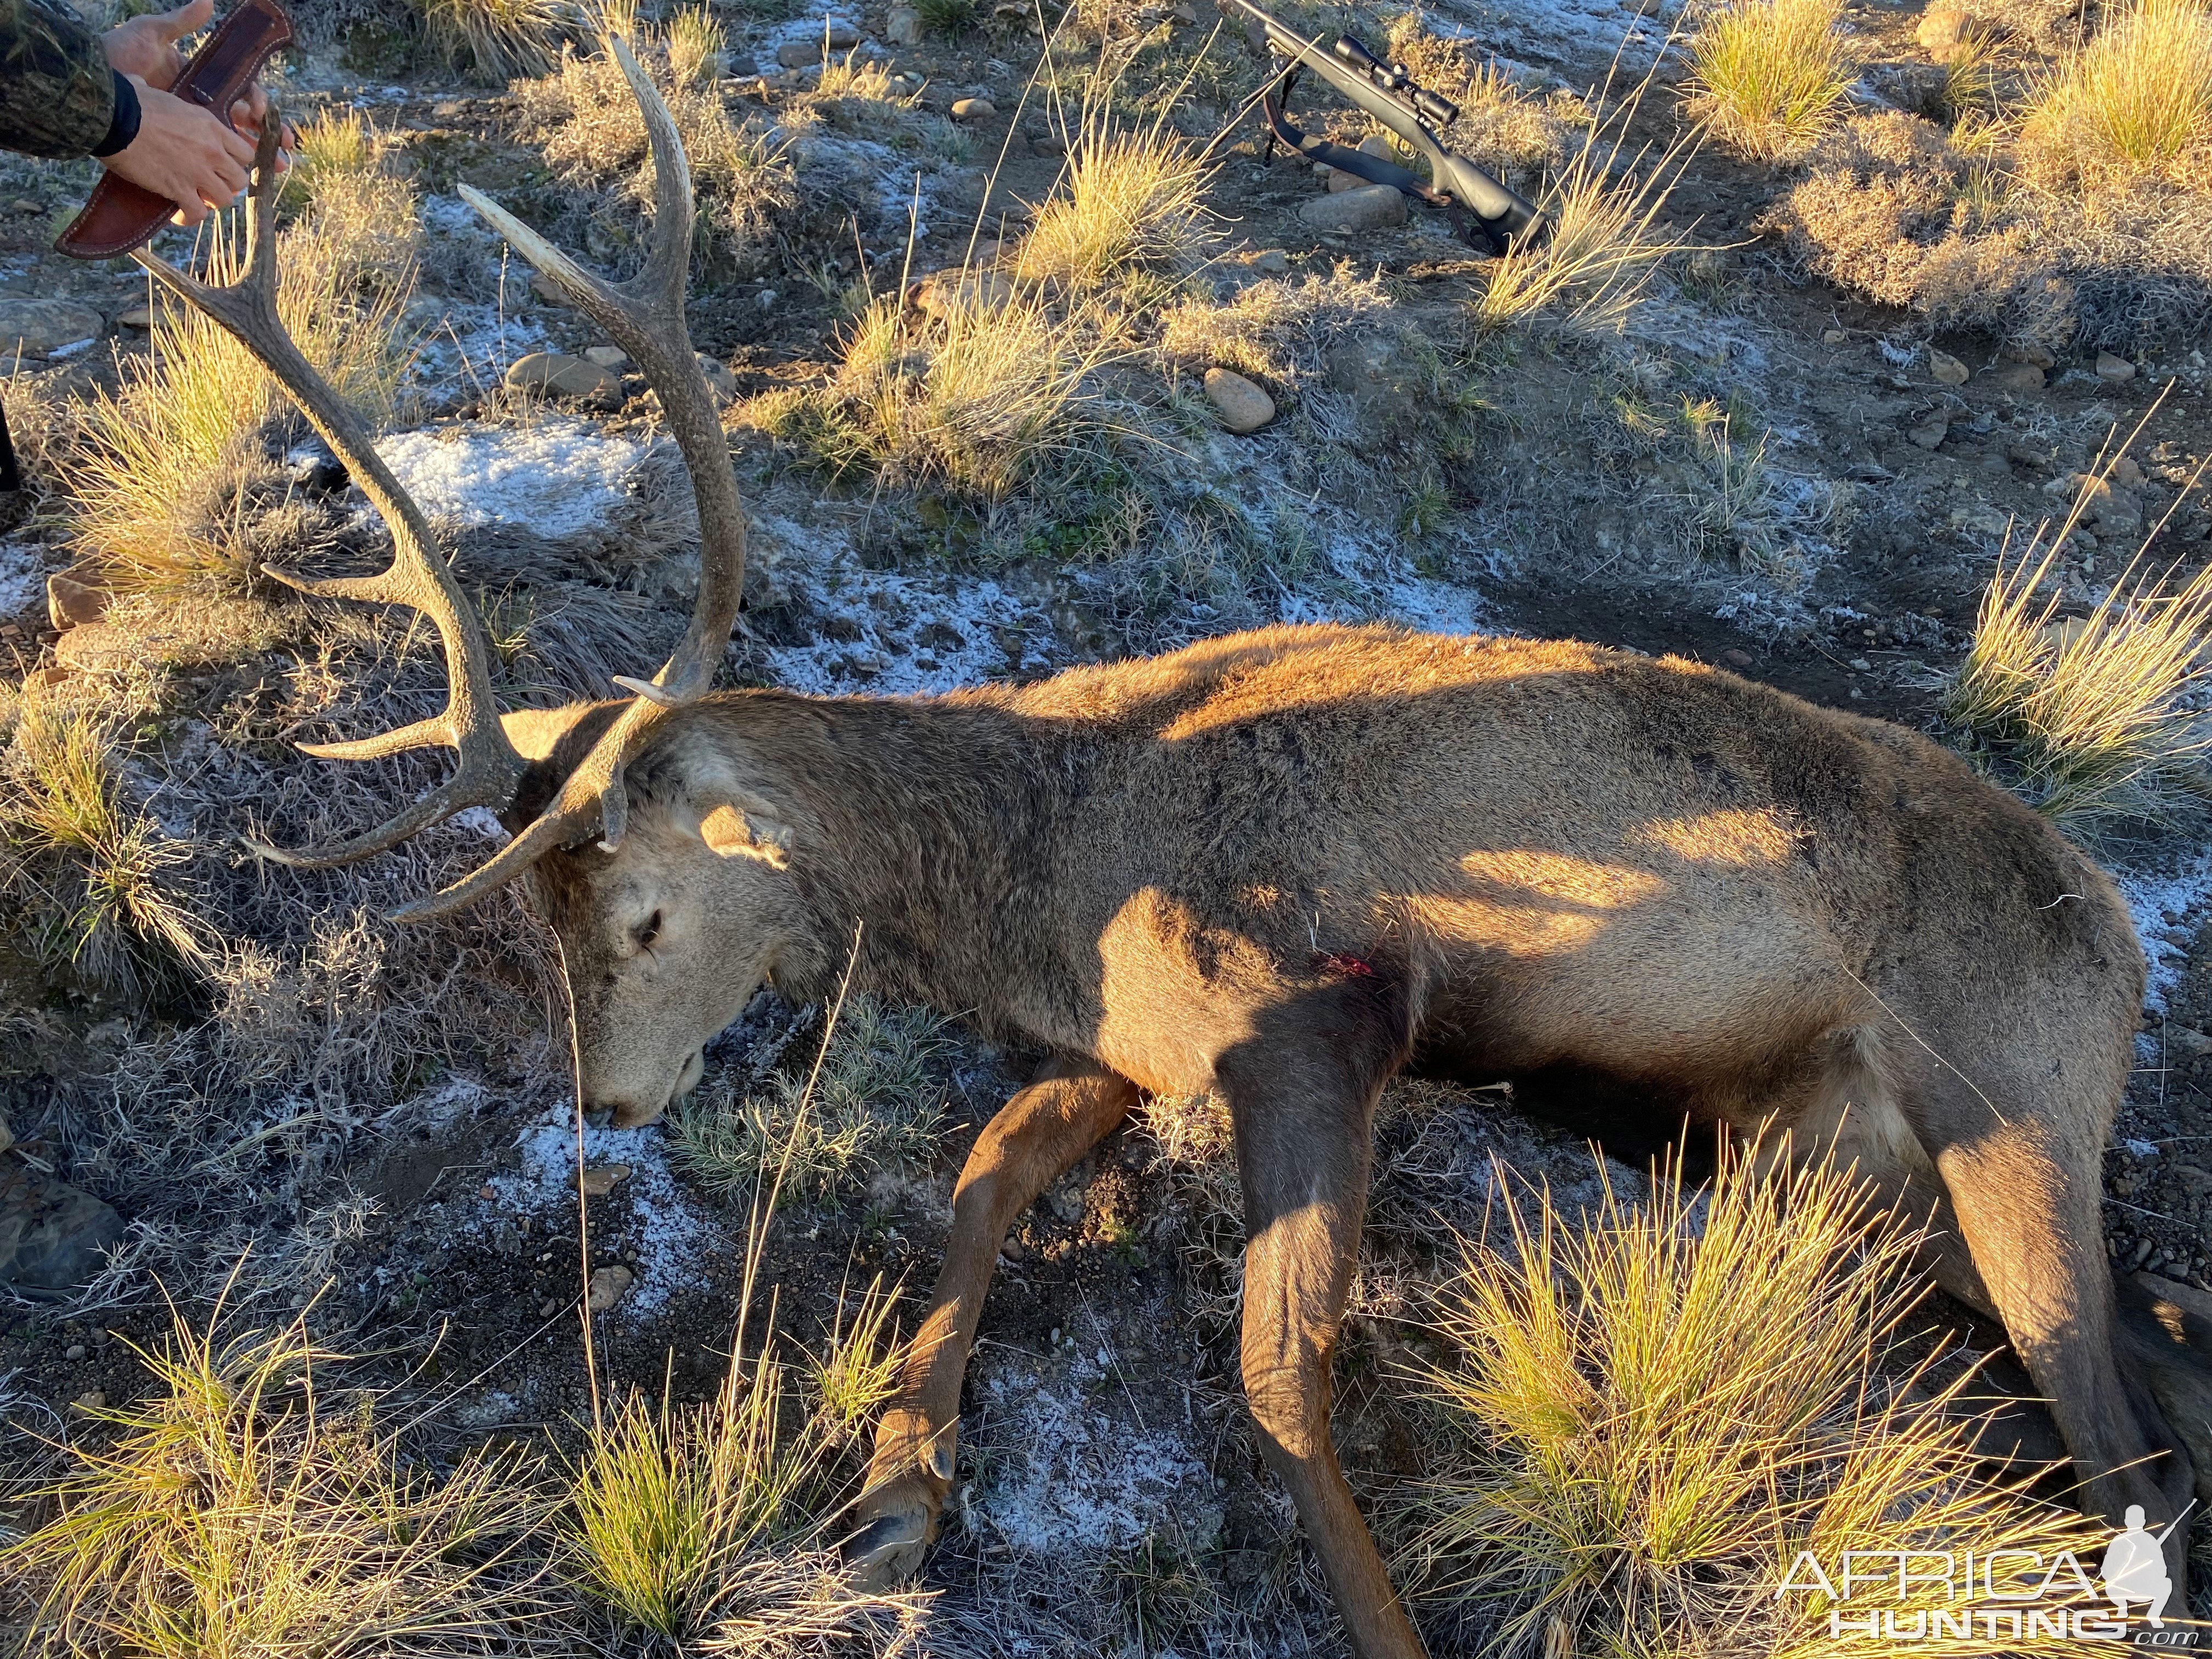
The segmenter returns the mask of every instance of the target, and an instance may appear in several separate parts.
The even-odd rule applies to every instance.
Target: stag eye
[[[640,926],[635,930],[634,940],[636,946],[640,951],[650,950],[660,935],[662,929],[662,913],[657,909]]]

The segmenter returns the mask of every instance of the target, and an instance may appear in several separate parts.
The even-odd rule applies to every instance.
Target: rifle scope
[[[1408,99],[1422,116],[1438,127],[1447,126],[1458,118],[1458,107],[1439,94],[1419,86],[1403,64],[1385,64],[1353,37],[1340,34],[1333,46],[1333,54],[1344,63],[1364,74],[1381,88]]]

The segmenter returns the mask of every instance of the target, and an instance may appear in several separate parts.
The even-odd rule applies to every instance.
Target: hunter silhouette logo
[[[1909,1650],[1911,1644],[1976,1638],[2013,1644],[2047,1638],[2186,1651],[2198,1648],[2200,1631],[2170,1627],[2166,1614],[2173,1588],[2163,1553],[2166,1541],[2194,1507],[2193,1502],[2160,1532],[2148,1531],[2142,1506],[2129,1506],[2124,1526],[2106,1546],[2094,1581],[2075,1553],[2004,1549],[1980,1554],[1942,1550],[1848,1550],[1825,1562],[1811,1551],[1800,1551],[1776,1591],[1778,1601],[1795,1593],[1815,1597],[1808,1611],[1825,1617],[1832,1639],[1873,1639]],[[2171,1621],[2179,1626],[2195,1624],[2185,1617]]]

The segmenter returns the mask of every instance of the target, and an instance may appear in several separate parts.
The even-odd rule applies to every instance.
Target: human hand
[[[101,40],[110,66],[154,88],[167,91],[182,71],[185,58],[177,44],[181,38],[204,27],[212,19],[215,0],[188,0],[188,3],[170,11],[136,17],[105,33]]]
[[[204,108],[132,78],[140,99],[141,121],[137,136],[129,146],[102,161],[112,172],[177,204],[176,224],[197,226],[210,212],[233,203],[245,189],[257,146]]]

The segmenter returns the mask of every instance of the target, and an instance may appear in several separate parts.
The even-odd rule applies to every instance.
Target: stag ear
[[[577,702],[550,709],[516,709],[501,714],[499,720],[507,740],[526,764],[514,801],[501,817],[511,834],[519,834],[547,809],[568,777],[627,706],[627,700]]]
[[[750,797],[742,803],[726,801],[711,806],[698,819],[696,832],[707,847],[721,857],[750,857],[778,868],[787,867],[792,836],[789,827],[770,813],[765,803]]]

